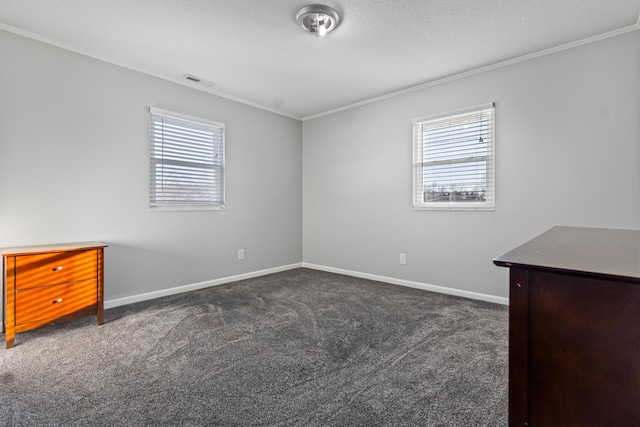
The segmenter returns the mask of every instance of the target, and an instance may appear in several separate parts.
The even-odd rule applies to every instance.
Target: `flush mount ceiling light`
[[[338,13],[332,8],[325,5],[315,4],[304,7],[298,11],[296,18],[297,22],[307,31],[320,37],[325,35],[337,27],[340,19]]]

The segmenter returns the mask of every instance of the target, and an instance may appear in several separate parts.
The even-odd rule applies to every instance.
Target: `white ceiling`
[[[639,28],[640,0],[327,0],[323,3],[333,7],[342,15],[339,27],[322,39],[301,30],[295,20],[296,11],[314,1],[294,0],[0,0],[0,28],[124,66],[236,99],[296,118],[306,118],[374,98],[570,44]],[[186,82],[181,77],[188,73],[210,81],[211,86]]]

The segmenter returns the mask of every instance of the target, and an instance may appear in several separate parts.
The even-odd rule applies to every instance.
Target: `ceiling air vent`
[[[195,76],[189,74],[185,74],[183,77],[184,79],[189,80],[194,82],[199,83],[203,80]]]
[[[201,78],[190,74],[186,74],[181,77],[184,79],[192,82],[197,83],[211,87],[213,87],[214,83],[210,81]]]

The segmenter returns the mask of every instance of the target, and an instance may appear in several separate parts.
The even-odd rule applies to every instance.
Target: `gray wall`
[[[106,300],[119,298],[290,265],[302,262],[301,122],[291,119],[5,32],[0,31],[0,243],[0,247],[91,240],[106,241],[110,246],[105,253]],[[172,212],[151,212],[148,208],[148,106],[154,106],[226,123],[227,207],[225,211]],[[237,261],[237,249],[245,249],[246,260]]]
[[[502,297],[507,297],[507,270],[493,266],[490,259],[555,225],[640,229],[640,56],[638,31],[445,83],[312,120],[301,122],[0,31],[0,247],[102,239],[110,245],[106,252],[106,299],[110,300],[304,263],[310,265]],[[492,101],[496,101],[497,205],[495,212],[445,212],[411,210],[411,119]],[[227,123],[227,207],[226,211],[186,212],[150,212],[148,208],[148,106],[154,106]],[[408,265],[399,266],[398,255],[406,252]],[[237,261],[237,249],[246,249],[246,260]]]
[[[491,259],[556,225],[640,229],[640,48],[640,32],[634,32],[507,66],[311,120],[303,123],[303,258],[308,264],[503,297],[507,297],[507,270],[493,266]],[[496,105],[497,183],[497,209],[493,212],[412,211],[412,152],[411,119],[493,101]],[[398,265],[400,252],[407,253],[407,266]]]

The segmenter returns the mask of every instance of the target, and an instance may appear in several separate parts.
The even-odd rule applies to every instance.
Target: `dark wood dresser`
[[[640,231],[568,227],[555,227],[530,241],[493,260],[496,265],[510,268],[509,347],[509,426],[640,426]]]
[[[104,291],[103,287],[104,267],[103,254],[106,244],[98,242],[77,243],[8,248],[0,249],[3,259],[3,330],[6,340],[6,349],[14,346],[15,333],[34,329],[44,325],[57,323],[96,314],[98,325],[104,324]]]

